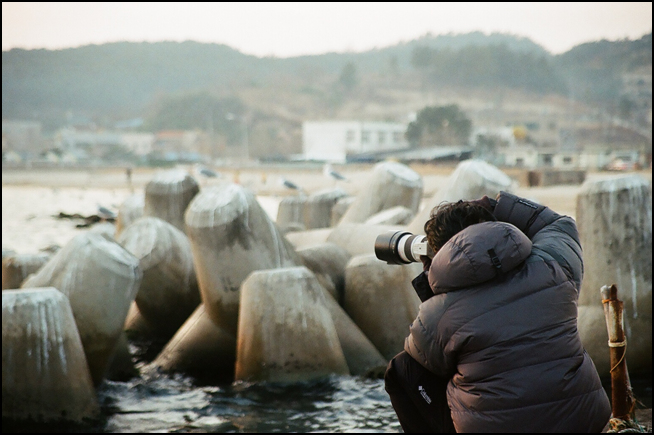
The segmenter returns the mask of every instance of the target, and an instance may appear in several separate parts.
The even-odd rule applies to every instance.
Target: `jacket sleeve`
[[[457,361],[456,357],[457,353],[455,343],[449,338],[455,325],[450,322],[441,320],[446,314],[447,309],[443,303],[443,294],[437,297],[433,297],[420,305],[419,312],[416,318],[410,326],[410,334],[405,338],[404,349],[407,353],[424,367],[438,376],[449,378],[455,373]]]
[[[580,288],[583,275],[583,269],[582,250],[575,221],[571,217],[560,215],[547,207],[506,192],[499,192],[494,209],[494,216],[500,221],[512,223],[531,239],[533,244],[532,252],[536,254],[542,253],[556,260],[569,278],[575,282],[576,288]]]

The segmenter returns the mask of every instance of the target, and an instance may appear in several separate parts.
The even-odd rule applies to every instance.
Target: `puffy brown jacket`
[[[494,210],[498,222],[485,222],[468,227],[449,240],[435,256],[428,272],[428,283],[432,293],[428,299],[420,292],[420,276],[413,282],[423,301],[405,343],[405,350],[432,373],[451,379],[447,389],[448,402],[457,432],[600,432],[610,418],[611,407],[594,365],[582,346],[577,328],[577,300],[583,272],[582,253],[574,219],[556,214],[550,209],[502,191]]]

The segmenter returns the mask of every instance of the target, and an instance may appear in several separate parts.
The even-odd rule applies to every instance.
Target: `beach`
[[[80,222],[53,218],[60,213],[87,215],[96,214],[100,205],[116,213],[121,205],[131,194],[143,193],[145,186],[160,169],[152,168],[134,168],[129,180],[124,167],[112,168],[2,168],[2,230],[3,248],[19,253],[31,254],[53,245],[62,246],[81,231],[89,230],[74,227]],[[259,202],[272,219],[276,220],[278,204],[287,196],[300,194],[296,190],[288,189],[281,184],[284,179],[291,181],[302,188],[304,193],[311,194],[323,189],[338,188],[350,195],[356,195],[369,176],[372,165],[343,166],[335,168],[346,177],[348,181],[339,181],[325,176],[320,165],[254,166],[234,168],[217,168],[218,176],[211,179],[200,174],[197,167],[181,166],[177,168],[187,171],[198,181],[200,188],[223,182],[232,182],[240,184],[254,192]],[[526,186],[524,171],[513,170],[505,172],[517,181],[515,193],[550,207],[559,213],[575,217],[576,197],[582,185]],[[423,177],[423,198],[432,197],[456,167],[452,165],[419,165],[411,167]],[[622,175],[608,172],[590,172],[586,178],[591,180],[614,177]],[[651,182],[651,171],[642,171],[637,173]]]

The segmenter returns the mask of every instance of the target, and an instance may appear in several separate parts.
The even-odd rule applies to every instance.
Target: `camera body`
[[[429,246],[425,235],[415,235],[409,232],[408,231],[391,231],[381,234],[376,238],[374,247],[377,258],[390,264],[408,264],[414,262],[420,262],[420,255],[433,257],[434,253]]]

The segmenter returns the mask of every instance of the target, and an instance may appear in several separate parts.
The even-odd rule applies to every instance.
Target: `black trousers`
[[[398,417],[401,427],[405,433],[456,433],[446,399],[446,389],[449,379],[440,378],[426,369],[404,351],[397,355],[389,362],[385,375],[385,388],[390,397],[392,405]]]

